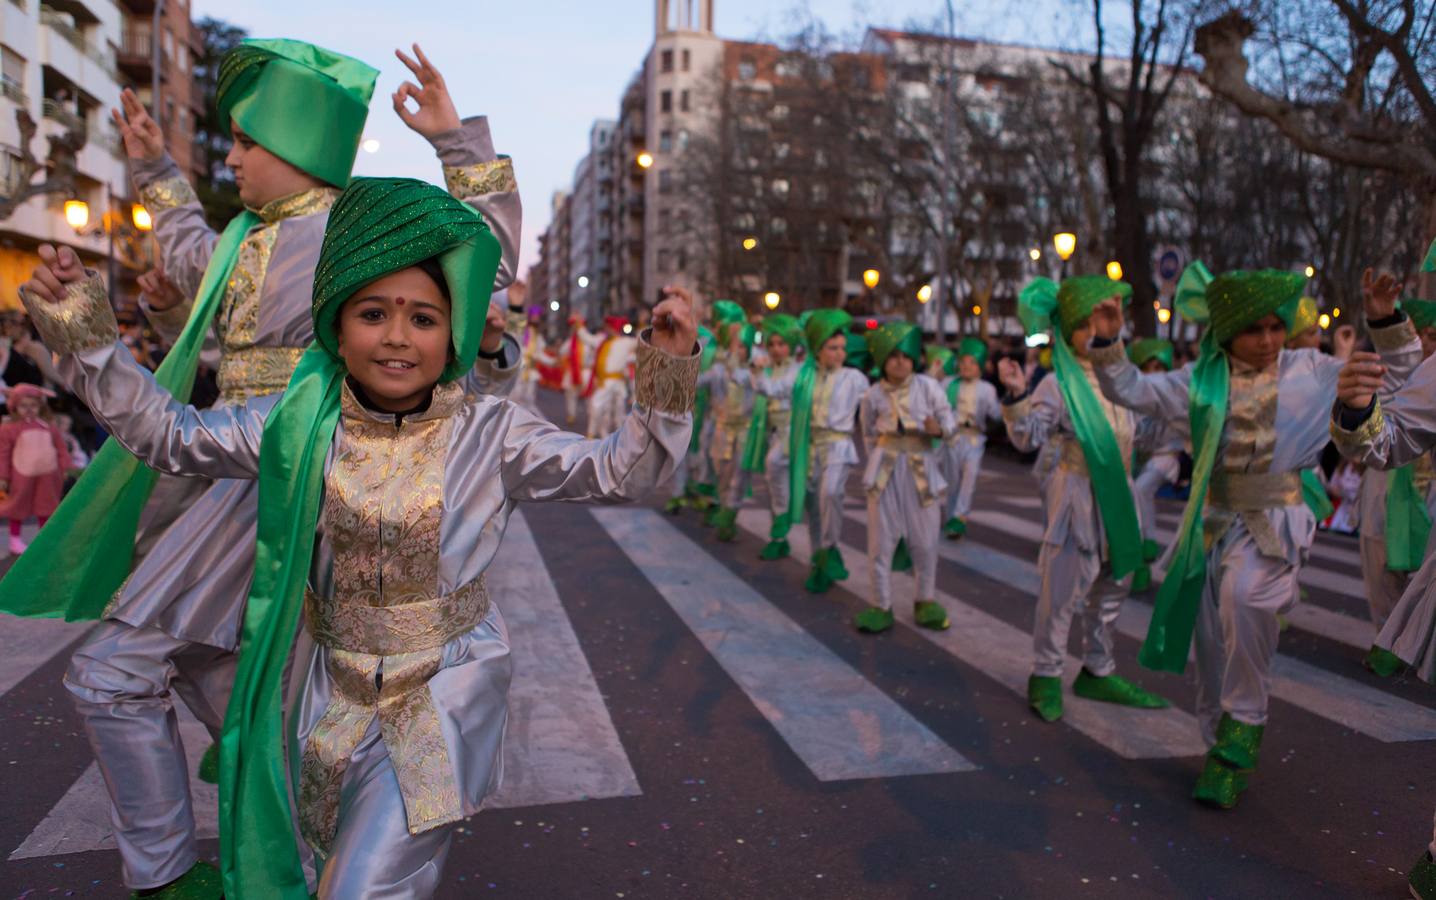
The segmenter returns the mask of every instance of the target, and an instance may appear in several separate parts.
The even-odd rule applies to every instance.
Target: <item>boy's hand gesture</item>
[[[492,301],[488,307],[484,331],[480,345],[480,352],[492,355],[500,349],[506,328],[506,312],[503,305]]]
[[[1403,283],[1390,273],[1382,272],[1378,276],[1372,268],[1367,268],[1363,273],[1361,286],[1365,305],[1365,315],[1370,320],[1379,320],[1393,315],[1396,310],[1395,304],[1399,298]]]
[[[1114,340],[1120,336],[1125,321],[1120,298],[1113,297],[1100,303],[1093,311],[1090,321],[1094,336],[1108,340]]]
[[[1378,354],[1367,352],[1355,352],[1339,373],[1337,396],[1341,403],[1354,410],[1362,410],[1370,406],[1375,395],[1381,386],[1385,369]]]
[[[124,110],[112,109],[112,117],[120,133],[128,158],[152,162],[161,159],[165,153],[164,135],[158,124],[149,114],[133,90],[127,88],[121,92],[121,104]]]
[[[687,357],[693,354],[697,338],[697,327],[692,310],[692,295],[687,289],[675,286],[664,286],[663,299],[652,312],[651,342],[654,347],[672,356]]]
[[[417,43],[411,46],[416,58],[412,58],[396,48],[396,56],[413,74],[420,83],[405,81],[392,96],[393,106],[396,113],[409,128],[429,140],[445,132],[457,129],[462,124],[443,77],[427,58]],[[411,112],[406,103],[412,97],[418,110]]]
[[[998,370],[999,380],[1011,395],[1015,397],[1025,394],[1027,390],[1027,376],[1022,366],[1015,360],[1008,358],[1002,358],[998,364]]]
[[[43,244],[37,250],[43,264],[34,269],[30,280],[21,285],[21,290],[48,303],[58,303],[65,299],[68,285],[85,279],[87,275],[77,255],[68,247],[61,246],[58,250],[53,245]]]

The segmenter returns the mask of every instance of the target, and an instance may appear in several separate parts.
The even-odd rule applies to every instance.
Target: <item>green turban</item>
[[[1127,282],[1114,281],[1102,275],[1084,275],[1064,279],[1060,286],[1046,277],[1037,277],[1020,292],[1018,314],[1028,335],[1047,332],[1055,326],[1065,340],[1070,340],[1072,333],[1086,323],[1097,306],[1113,297],[1119,297],[1125,306],[1130,299],[1132,288]]]
[[[329,184],[343,188],[348,184],[363,132],[378,71],[355,59],[299,41],[283,39],[246,40],[224,55],[219,66],[216,103],[220,123],[227,128],[231,119],[261,146],[292,165]]]
[[[746,313],[741,305],[734,301],[726,299],[718,299],[713,302],[712,311],[714,322],[720,325],[742,323],[746,321]]]
[[[956,365],[956,356],[951,349],[935,345],[929,345],[924,350],[924,365],[930,368],[934,362],[940,360],[944,371],[951,375]]]
[[[875,367],[881,373],[888,358],[896,351],[908,356],[916,364],[923,359],[923,349],[921,333],[916,325],[903,321],[893,321],[885,324],[877,330],[868,332],[866,339]]]
[[[804,325],[806,344],[812,353],[817,353],[826,342],[834,336],[840,334],[852,324],[853,320],[850,314],[842,310],[830,308],[812,310]]]
[[[979,338],[973,337],[967,337],[960,342],[957,352],[957,357],[969,356],[974,358],[980,368],[985,367],[989,354],[989,349],[987,343]]]
[[[1320,317],[1320,311],[1315,300],[1310,297],[1303,296],[1298,299],[1297,303],[1284,306],[1279,313],[1287,325],[1288,337],[1294,337],[1317,325]]]
[[[1407,314],[1411,320],[1414,327],[1419,330],[1430,327],[1436,327],[1436,301],[1411,298],[1403,301],[1401,307]]]
[[[1139,367],[1154,359],[1159,360],[1169,372],[1174,366],[1175,358],[1173,344],[1169,341],[1157,338],[1143,338],[1132,343],[1128,349],[1128,355],[1131,362]]]
[[[325,463],[339,419],[341,387],[347,371],[337,351],[336,318],[342,304],[365,284],[428,259],[438,258],[451,299],[452,359],[440,380],[453,381],[473,368],[502,251],[481,215],[437,186],[413,179],[363,178],[354,180],[332,207],[316,270],[313,294],[314,341],[301,359],[285,392],[266,420],[260,454],[258,530],[255,569],[243,625],[244,654],[239,665],[221,740],[220,821],[226,893],[237,897],[239,872],[243,872],[245,896],[308,897],[292,827],[283,756],[282,679],[302,607],[320,514]]]
[[[1203,264],[1198,261],[1189,265],[1179,281],[1174,304],[1186,319],[1209,325],[1218,343],[1224,345],[1251,325],[1268,315],[1277,314],[1289,323],[1295,319],[1295,311],[1301,302],[1305,279],[1301,274],[1276,270],[1233,271],[1214,278]]]
[[[797,318],[791,315],[780,313],[768,315],[763,321],[762,328],[765,336],[778,336],[786,342],[792,350],[796,350],[803,345],[804,337],[804,331]]]
[[[700,368],[703,372],[709,370],[716,358],[718,350],[717,339],[713,332],[704,326],[698,326],[698,335],[701,347]]]
[[[856,368],[866,373],[872,368],[872,357],[865,334],[849,331],[845,334],[846,342],[846,349],[845,366]]]

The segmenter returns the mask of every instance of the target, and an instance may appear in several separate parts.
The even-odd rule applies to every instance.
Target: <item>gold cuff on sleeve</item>
[[[1342,428],[1336,415],[1333,415],[1329,426],[1330,435],[1338,450],[1346,457],[1359,457],[1363,452],[1374,444],[1384,430],[1385,423],[1380,399],[1376,398],[1372,412],[1356,429],[1348,431]]]
[[[1094,367],[1100,368],[1110,366],[1126,360],[1126,347],[1124,341],[1119,339],[1108,345],[1100,347],[1089,347],[1088,358]]]
[[[117,323],[103,280],[96,274],[68,285],[65,298],[57,303],[50,303],[21,290],[22,300],[43,344],[53,353],[70,354],[114,344],[119,336]]]
[[[1020,400],[1010,404],[1004,403],[1001,407],[1002,415],[1005,421],[1010,424],[1018,422],[1028,415],[1030,408],[1030,392],[1029,395]]]
[[[1383,328],[1369,329],[1373,345],[1378,353],[1394,353],[1400,351],[1408,345],[1419,340],[1415,327],[1409,317],[1398,324]]]
[[[139,188],[139,194],[142,205],[152,214],[200,202],[196,192],[187,180],[180,176],[171,176],[154,181]]]
[[[652,346],[645,335],[638,343],[636,366],[636,403],[650,410],[680,415],[690,413],[693,409],[696,395],[697,379],[701,357],[698,353],[685,357],[672,356]]]
[[[512,192],[518,189],[510,158],[503,158],[473,165],[458,167],[444,166],[443,170],[447,188],[452,195],[459,198],[475,197],[493,193]]]

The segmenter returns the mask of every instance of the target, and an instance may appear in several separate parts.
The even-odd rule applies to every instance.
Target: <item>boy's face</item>
[[[1259,371],[1264,370],[1277,362],[1286,340],[1286,325],[1276,314],[1269,314],[1251,325],[1231,340],[1229,350],[1232,356]]]
[[[402,412],[413,409],[425,400],[441,376],[450,356],[451,337],[450,304],[439,287],[423,270],[413,267],[394,272],[358,290],[343,306],[338,317],[338,348],[348,371],[375,405],[386,412]]]
[[[969,355],[959,356],[958,367],[958,374],[961,379],[970,381],[977,379],[981,376],[981,370],[975,357]]]
[[[234,141],[224,163],[233,171],[241,202],[251,209],[259,209],[273,201],[320,185],[319,180],[275,155],[257,143],[236,124],[231,123]]]
[[[840,334],[830,338],[822,344],[819,352],[818,361],[821,367],[827,370],[835,370],[842,367],[846,358],[846,338]]]
[[[1088,346],[1094,334],[1089,319],[1074,329],[1069,341],[1070,346],[1075,356],[1085,359],[1088,355]]]
[[[884,377],[891,383],[898,384],[912,376],[914,369],[914,361],[903,353],[894,351],[888,357],[884,363],[883,368]]]
[[[791,348],[787,341],[777,335],[770,335],[767,340],[767,349],[773,365],[778,366],[784,364],[790,356]]]

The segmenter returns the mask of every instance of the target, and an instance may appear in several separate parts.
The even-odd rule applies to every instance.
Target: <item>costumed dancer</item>
[[[743,308],[732,300],[716,300],[712,306],[720,345],[726,348],[712,368],[701,377],[699,386],[708,388],[713,399],[713,431],[709,455],[717,474],[717,502],[711,509],[704,523],[715,527],[715,537],[724,543],[736,540],[736,517],[750,480],[742,465],[746,441],[755,400],[747,365],[750,350],[756,337],[756,329],[747,320]]]
[[[542,312],[538,307],[526,308],[527,286],[522,282],[516,282],[500,294],[506,303],[508,315],[507,329],[519,345],[521,353],[521,365],[509,398],[533,410],[537,410],[537,390],[541,377],[538,361],[545,356],[547,349],[542,327]]]
[[[581,396],[587,396],[586,392],[594,353],[605,337],[589,330],[582,316],[575,314],[568,319],[570,331],[562,357],[563,368],[562,387],[565,401],[566,423],[571,426],[577,422],[578,403]]]
[[[178,695],[214,735],[224,715],[254,560],[257,490],[251,479],[159,479],[121,447],[113,441],[101,450],[26,555],[0,584],[0,609],[19,614],[104,619],[75,654],[65,677],[113,802],[113,824],[127,886],[165,896],[218,896],[217,874],[198,858],[188,772],[172,701]],[[123,94],[124,114],[115,114],[134,166],[141,199],[152,214],[166,274],[190,300],[175,308],[150,310],[152,324],[175,343],[156,374],[161,386],[186,399],[202,348],[213,334],[219,345],[220,408],[282,391],[312,336],[311,302],[314,273],[330,208],[351,176],[377,71],[356,60],[294,40],[245,41],[221,60],[217,104],[221,120],[231,124],[236,139],[228,157],[247,208],[219,235],[208,227],[198,198],[164,150],[162,132],[131,92]],[[516,264],[521,208],[510,161],[495,154],[486,118],[459,119],[441,76],[416,47],[416,60],[400,54],[419,84],[404,83],[391,99],[398,116],[433,145],[450,191],[479,208],[505,250],[497,286],[507,285]],[[471,390],[507,389],[517,358],[517,346],[505,341],[474,369]],[[215,778],[213,756],[207,755],[202,777]]]
[[[867,496],[868,556],[873,605],[859,612],[853,621],[860,632],[883,633],[894,625],[890,579],[899,542],[907,546],[915,576],[914,621],[921,627],[942,631],[951,625],[947,612],[935,599],[941,507],[938,500],[946,486],[934,440],[949,437],[956,430],[951,408],[938,382],[915,371],[923,359],[922,338],[917,325],[896,320],[866,334],[866,345],[882,378],[865,392],[859,406],[868,461],[862,482]]]
[[[745,443],[743,469],[748,472],[763,471],[768,488],[772,523],[769,542],[761,549],[760,558],[771,561],[787,557],[791,551],[787,541],[790,483],[789,451],[792,393],[800,368],[793,356],[804,344],[804,331],[797,318],[782,313],[766,316],[761,326],[767,352],[766,366],[750,366],[749,374],[755,395],[752,415]]]
[[[1052,373],[1030,390],[1027,374],[1015,360],[1003,359],[998,370],[1007,393],[1002,410],[1010,439],[1021,453],[1052,445],[1053,468],[1042,484],[1045,497],[1045,532],[1037,563],[1041,578],[1033,631],[1034,663],[1028,686],[1028,705],[1043,721],[1056,722],[1063,714],[1062,678],[1072,619],[1080,615],[1084,663],[1072,686],[1073,694],[1087,699],[1146,709],[1166,708],[1167,701],[1116,674],[1115,625],[1134,573],[1142,565],[1141,538],[1129,472],[1136,425],[1131,413],[1101,398],[1086,349],[1092,311],[1109,298],[1125,304],[1132,294],[1130,284],[1094,275],[1067,278],[1059,285],[1046,278],[1036,278],[1019,296],[1019,314],[1029,335],[1052,331]]]
[[[632,327],[626,318],[619,316],[605,316],[606,336],[595,352],[588,388],[588,436],[602,438],[617,430],[626,414],[638,341],[631,336]]]
[[[850,336],[845,333],[853,318],[841,309],[819,309],[808,316],[804,329],[804,342],[810,351],[796,378],[792,391],[788,457],[790,461],[788,507],[780,522],[775,522],[774,536],[781,541],[803,515],[807,516],[812,551],[810,569],[805,585],[808,591],[820,594],[849,575],[840,550],[847,480],[852,469],[859,461],[853,437],[859,405],[870,384],[861,370],[846,366]]]
[[[1133,591],[1146,591],[1151,583],[1151,565],[1161,553],[1156,512],[1156,496],[1163,487],[1176,484],[1180,476],[1182,453],[1186,445],[1182,434],[1158,417],[1140,416],[1137,421],[1135,442],[1142,462],[1134,483],[1134,494],[1142,535],[1143,564],[1134,575],[1132,586]],[[1156,338],[1145,338],[1133,342],[1128,349],[1129,358],[1145,375],[1171,371],[1174,366],[1175,349],[1170,341]]]
[[[1299,601],[1298,578],[1314,537],[1317,522],[1303,495],[1301,472],[1315,466],[1328,440],[1326,426],[1342,362],[1317,350],[1284,350],[1290,330],[1284,313],[1300,302],[1304,280],[1300,274],[1271,270],[1230,272],[1214,278],[1197,262],[1181,276],[1174,304],[1186,320],[1208,324],[1198,360],[1174,372],[1144,375],[1127,358],[1120,337],[1124,317],[1118,303],[1105,302],[1093,317],[1094,345],[1090,355],[1105,397],[1142,414],[1163,418],[1190,436],[1194,462],[1190,494],[1173,558],[1160,588],[1140,660],[1150,668],[1181,673],[1185,668],[1196,629],[1197,716],[1210,750],[1192,795],[1202,804],[1234,808],[1254,772],[1268,714],[1271,662],[1278,641],[1279,617]],[[1387,372],[1397,385],[1419,360],[1420,344],[1404,315],[1392,315],[1396,293],[1375,292],[1367,301],[1368,322],[1376,345],[1395,349],[1402,362]]]
[[[63,433],[51,420],[47,399],[56,396],[50,390],[22,382],[10,388],[3,394],[10,415],[0,424],[0,519],[8,519],[8,552],[16,557],[28,549],[20,534],[23,520],[35,517],[42,528],[54,512],[62,497],[66,472],[70,467],[70,452]]]
[[[178,475],[259,481],[256,569],[245,616],[245,639],[222,743],[220,830],[225,895],[274,898],[429,897],[436,889],[454,830],[499,784],[511,662],[505,624],[483,580],[517,501],[617,502],[634,499],[668,474],[688,443],[698,358],[688,300],[674,293],[657,307],[652,337],[639,346],[637,404],[616,434],[600,442],[569,433],[516,404],[484,395],[466,401],[463,384],[483,341],[502,339],[503,315],[485,317],[503,249],[478,212],[433,185],[410,179],[356,179],[333,205],[315,276],[311,344],[285,392],[203,412],[180,404],[123,350],[101,280],[76,267],[53,267],[45,280],[61,286],[57,300],[26,290],[24,299],[72,387],[119,440],[150,467]],[[309,883],[294,825],[316,861],[317,885]]]
[[[956,432],[944,442],[943,455],[948,489],[945,500],[943,532],[948,539],[958,539],[965,535],[987,441],[988,423],[1002,423],[1002,411],[995,387],[981,377],[988,358],[988,344],[979,338],[969,337],[961,341],[948,369],[949,378],[944,385],[956,422]]]

